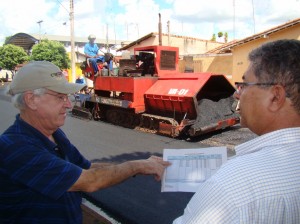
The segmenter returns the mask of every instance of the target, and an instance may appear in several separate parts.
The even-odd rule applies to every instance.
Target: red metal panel
[[[144,99],[144,93],[157,81],[157,77],[116,77],[104,76],[100,76],[96,78],[94,85],[96,90],[122,92],[123,94],[123,99],[125,99],[129,101],[131,101],[130,107],[135,109],[136,113],[142,112],[145,110]]]
[[[165,46],[145,46],[143,47],[138,47],[134,48],[134,54],[136,55],[138,51],[143,51],[152,52],[156,54],[154,58],[154,62],[156,73],[159,77],[172,76],[180,71],[179,70],[179,48],[175,47]],[[168,65],[173,65],[169,68]],[[163,65],[166,67],[161,67],[161,65]]]
[[[119,77],[101,76],[97,76],[94,83],[94,88],[97,90],[111,91],[130,92],[132,93],[134,89],[134,82],[133,78],[129,77]]]
[[[197,119],[197,95],[200,91],[214,74],[210,73],[184,73],[171,77],[167,77],[159,78],[157,82],[145,93],[145,98],[146,110],[152,113],[157,114],[163,114],[163,111],[167,112],[171,114],[173,110],[176,115],[182,119],[186,114],[188,119]]]
[[[149,94],[154,95],[168,96],[185,97],[192,97],[196,95],[199,91],[205,84],[211,76],[213,74],[209,73],[184,73],[186,74],[175,75],[177,76],[160,78],[159,79],[146,93],[147,96]]]
[[[157,76],[156,78],[150,77],[141,77],[137,78],[134,78],[134,87],[133,98],[133,102],[131,106],[133,108],[135,108],[135,110],[137,113],[144,112],[145,110],[144,95],[147,90],[157,81]]]

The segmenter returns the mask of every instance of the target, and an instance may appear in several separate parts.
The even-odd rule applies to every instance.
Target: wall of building
[[[232,54],[223,54],[221,55],[204,55],[201,57],[199,57],[199,56],[194,59],[196,61],[200,60],[202,63],[202,71],[215,73],[219,73],[227,75],[232,75]]]
[[[202,54],[206,52],[224,44],[225,43],[222,43],[211,41],[194,38],[181,36],[170,35],[170,37],[167,35],[163,35],[162,38],[162,45],[165,46],[169,46],[178,47],[179,49],[179,55],[183,56],[184,55],[195,55]],[[134,53],[134,48],[144,46],[159,45],[159,38],[158,34],[157,34],[142,41],[133,46],[128,48],[127,50],[132,56]]]
[[[85,76],[82,74],[82,70],[80,68],[81,63],[75,63],[75,75],[76,77],[74,78],[77,78],[81,76]],[[71,78],[72,74],[72,69],[70,68],[71,69],[66,69],[66,70],[68,74],[68,78],[69,82],[72,82],[72,76]]]
[[[250,51],[260,46],[261,44],[281,39],[296,39],[300,40],[300,24],[296,25],[269,35],[268,37],[264,38],[257,39],[242,45],[234,47],[233,51],[232,82],[241,81],[242,81],[242,77],[244,73],[248,67],[249,64],[248,59],[248,55]]]
[[[193,68],[193,72],[197,73],[198,72],[209,72],[217,74],[224,74],[233,84],[232,79],[232,64],[233,66],[232,58],[233,60],[232,54],[226,54],[220,55],[216,54],[214,55],[204,55],[194,56],[193,59],[192,66],[190,66],[188,62],[184,60],[185,59],[179,61],[179,68],[180,72],[185,72],[186,68],[191,67]]]
[[[198,39],[196,38],[177,36],[170,36],[170,39],[167,35],[163,35],[162,40],[162,45],[173,46],[179,47],[179,54],[182,55],[195,55],[202,54],[206,52],[224,44],[225,43],[221,43],[207,40]]]

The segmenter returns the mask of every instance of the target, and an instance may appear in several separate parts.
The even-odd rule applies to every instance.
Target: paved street
[[[84,156],[91,160],[100,161],[111,161],[120,162],[128,160],[146,158],[152,155],[161,155],[164,148],[196,148],[228,144],[223,140],[230,139],[229,146],[253,137],[247,130],[241,129],[236,127],[229,131],[215,136],[208,136],[186,141],[171,138],[124,128],[102,122],[88,121],[68,116],[66,123],[63,129],[71,140],[78,148]],[[98,205],[110,215],[120,222],[134,224],[134,223],[151,224],[155,223],[168,224],[174,219],[182,213],[184,208],[191,197],[193,193],[160,193],[161,184],[149,176],[136,176],[119,185],[84,196],[90,201]],[[17,111],[11,104],[8,97],[3,96],[3,87],[0,87],[0,134],[14,121]],[[232,132],[244,133],[245,138],[238,138]],[[235,153],[229,150],[229,155]]]
[[[69,116],[63,129],[71,140],[88,159],[100,161],[111,161],[120,162],[131,159],[135,159],[146,158],[153,154],[157,155],[161,155],[163,148],[194,148],[199,147],[199,143],[192,143],[165,137],[123,128],[101,122],[88,121],[75,118]],[[145,224],[162,223],[169,223],[176,217],[180,215],[192,195],[191,193],[160,193],[160,182],[156,182],[151,176],[137,176],[117,186],[88,195],[90,200],[96,198],[99,206],[99,200],[102,209],[107,210],[112,216],[117,218],[122,223],[141,223]],[[14,121],[17,110],[7,100],[8,98],[2,96],[0,100],[0,134]]]

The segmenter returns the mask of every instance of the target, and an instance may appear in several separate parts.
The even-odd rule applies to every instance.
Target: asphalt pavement
[[[236,133],[225,132],[221,132],[215,135],[223,136],[230,139],[230,143],[221,141],[214,135],[193,139],[185,140],[175,139],[154,134],[146,133],[113,125],[100,121],[89,121],[72,117],[70,112],[65,124],[62,128],[72,142],[87,159],[94,161],[112,161],[117,163],[129,160],[138,159],[145,159],[152,155],[162,156],[163,149],[168,148],[195,148],[224,145],[233,145],[244,141],[254,136],[246,130],[243,131],[245,137],[236,139]],[[142,224],[170,224],[174,219],[182,214],[185,207],[194,193],[177,192],[173,193],[161,193],[161,183],[155,181],[153,177],[149,176],[136,176],[116,186],[88,194],[84,193],[83,197],[93,204],[99,207],[115,220],[119,223]],[[3,95],[4,91],[3,86],[0,86],[0,134],[13,122],[18,111],[14,108],[10,102],[10,98]],[[241,128],[235,127],[230,131],[237,132]],[[229,151],[229,156],[234,154],[231,148]]]
[[[196,148],[200,147],[199,143],[179,140],[153,134],[145,133],[112,125],[104,122],[89,121],[72,117],[71,114],[67,117],[65,125],[62,128],[74,144],[86,158],[96,161],[112,161],[116,163],[134,159],[145,159],[152,155],[156,155],[161,156],[164,148]],[[128,223],[132,224],[137,223],[148,224],[161,223],[159,224],[169,223],[183,212],[183,210],[193,193],[160,193],[161,183],[154,180],[153,176],[136,176],[116,186],[90,194],[84,194],[83,196],[98,206],[114,219],[123,224]],[[2,86],[0,89],[0,134],[13,122],[18,111],[13,106],[10,102],[10,98],[3,95],[4,91]]]

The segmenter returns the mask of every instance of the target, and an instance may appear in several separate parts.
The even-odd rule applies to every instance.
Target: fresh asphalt
[[[89,121],[72,117],[69,113],[65,124],[62,128],[72,142],[86,158],[95,161],[112,161],[116,163],[136,159],[145,159],[152,155],[162,156],[163,149],[168,148],[191,148],[208,147],[198,142],[190,142],[138,131],[115,126],[101,121]],[[88,194],[83,194],[84,197],[103,210],[120,223],[139,224],[170,224],[174,219],[182,214],[185,207],[193,194],[181,192],[169,193],[161,193],[161,183],[155,181],[152,176],[138,176],[129,179],[122,183],[113,187]],[[13,122],[18,111],[13,107],[8,96],[4,96],[4,86],[0,86],[0,134]]]

